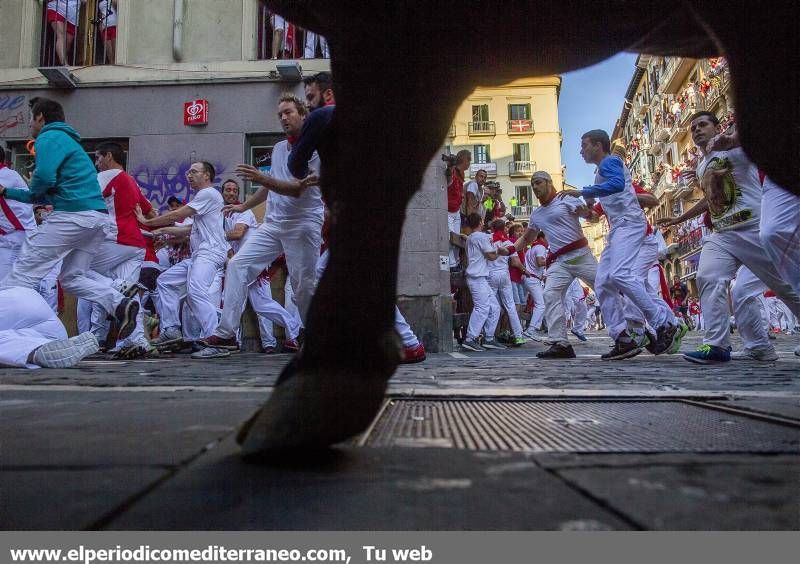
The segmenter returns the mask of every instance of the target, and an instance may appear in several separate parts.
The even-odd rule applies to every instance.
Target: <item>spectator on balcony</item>
[[[528,206],[528,200],[527,195],[523,193],[520,198],[519,206],[524,207]]]
[[[54,46],[58,64],[64,66],[75,63],[74,56],[68,59],[73,46],[78,24],[78,17],[81,4],[85,4],[86,0],[49,0],[46,9],[46,18],[53,32],[54,40]]]
[[[330,58],[330,54],[327,41],[325,37],[315,32],[308,30],[305,31],[304,54],[304,58],[317,58],[317,54],[320,54],[321,58],[328,59]]]
[[[466,184],[466,196],[464,208],[464,215],[466,216],[472,213],[481,213],[482,205],[488,196],[484,188],[487,178],[487,173],[485,169],[481,169],[476,172],[474,179]]]
[[[97,19],[100,31],[100,35],[103,41],[105,62],[111,64],[115,63],[115,47],[117,31],[117,6],[118,0],[100,0],[98,3],[98,10]]]

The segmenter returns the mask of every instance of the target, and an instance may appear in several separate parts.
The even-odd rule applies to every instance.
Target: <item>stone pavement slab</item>
[[[232,440],[213,450],[110,523],[110,529],[155,529],[384,530],[444,530],[629,529],[627,522],[588,499],[522,455],[507,453],[482,453],[444,449],[365,449],[345,448],[329,451],[323,460],[295,461],[277,458],[269,463],[245,464],[238,456]]]
[[[16,466],[14,470],[2,469],[0,476],[2,493],[0,507],[0,530],[80,530],[90,527],[95,521],[128,501],[168,475],[168,470],[142,466],[93,468],[89,467],[66,468],[42,466],[30,467]]]

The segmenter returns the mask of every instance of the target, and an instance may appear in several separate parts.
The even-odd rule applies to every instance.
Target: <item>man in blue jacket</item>
[[[31,113],[30,129],[35,142],[35,167],[29,190],[0,187],[0,197],[32,204],[51,204],[55,210],[30,238],[10,272],[0,283],[0,289],[14,287],[38,288],[41,281],[60,259],[64,261],[59,278],[65,291],[100,305],[116,320],[120,339],[127,337],[134,330],[139,304],[97,277],[87,276],[94,252],[104,240],[109,217],[98,182],[95,167],[80,143],[80,135],[66,123],[62,106],[58,102],[44,98],[34,98],[30,101]]]

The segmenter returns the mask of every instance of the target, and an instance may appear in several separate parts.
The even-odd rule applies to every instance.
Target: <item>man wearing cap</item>
[[[527,231],[515,244],[516,249],[520,250],[533,243],[541,230],[548,235],[549,249],[546,260],[547,274],[544,289],[545,316],[548,330],[548,342],[552,345],[548,350],[537,353],[537,357],[545,359],[576,358],[575,353],[567,338],[563,299],[571,283],[577,278],[593,289],[597,268],[597,261],[591,253],[580,224],[580,217],[589,218],[592,212],[581,199],[571,196],[558,198],[551,176],[546,171],[535,171],[531,179],[532,189],[540,204],[531,214]]]

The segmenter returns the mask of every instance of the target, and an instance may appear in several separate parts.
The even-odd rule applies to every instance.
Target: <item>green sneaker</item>
[[[514,347],[519,347],[525,344],[528,341],[523,337],[513,337],[511,341],[511,346]]]
[[[666,354],[674,354],[679,352],[681,346],[682,338],[688,333],[688,328],[686,324],[682,321],[678,321],[678,326],[673,339],[671,346],[667,349]]]

